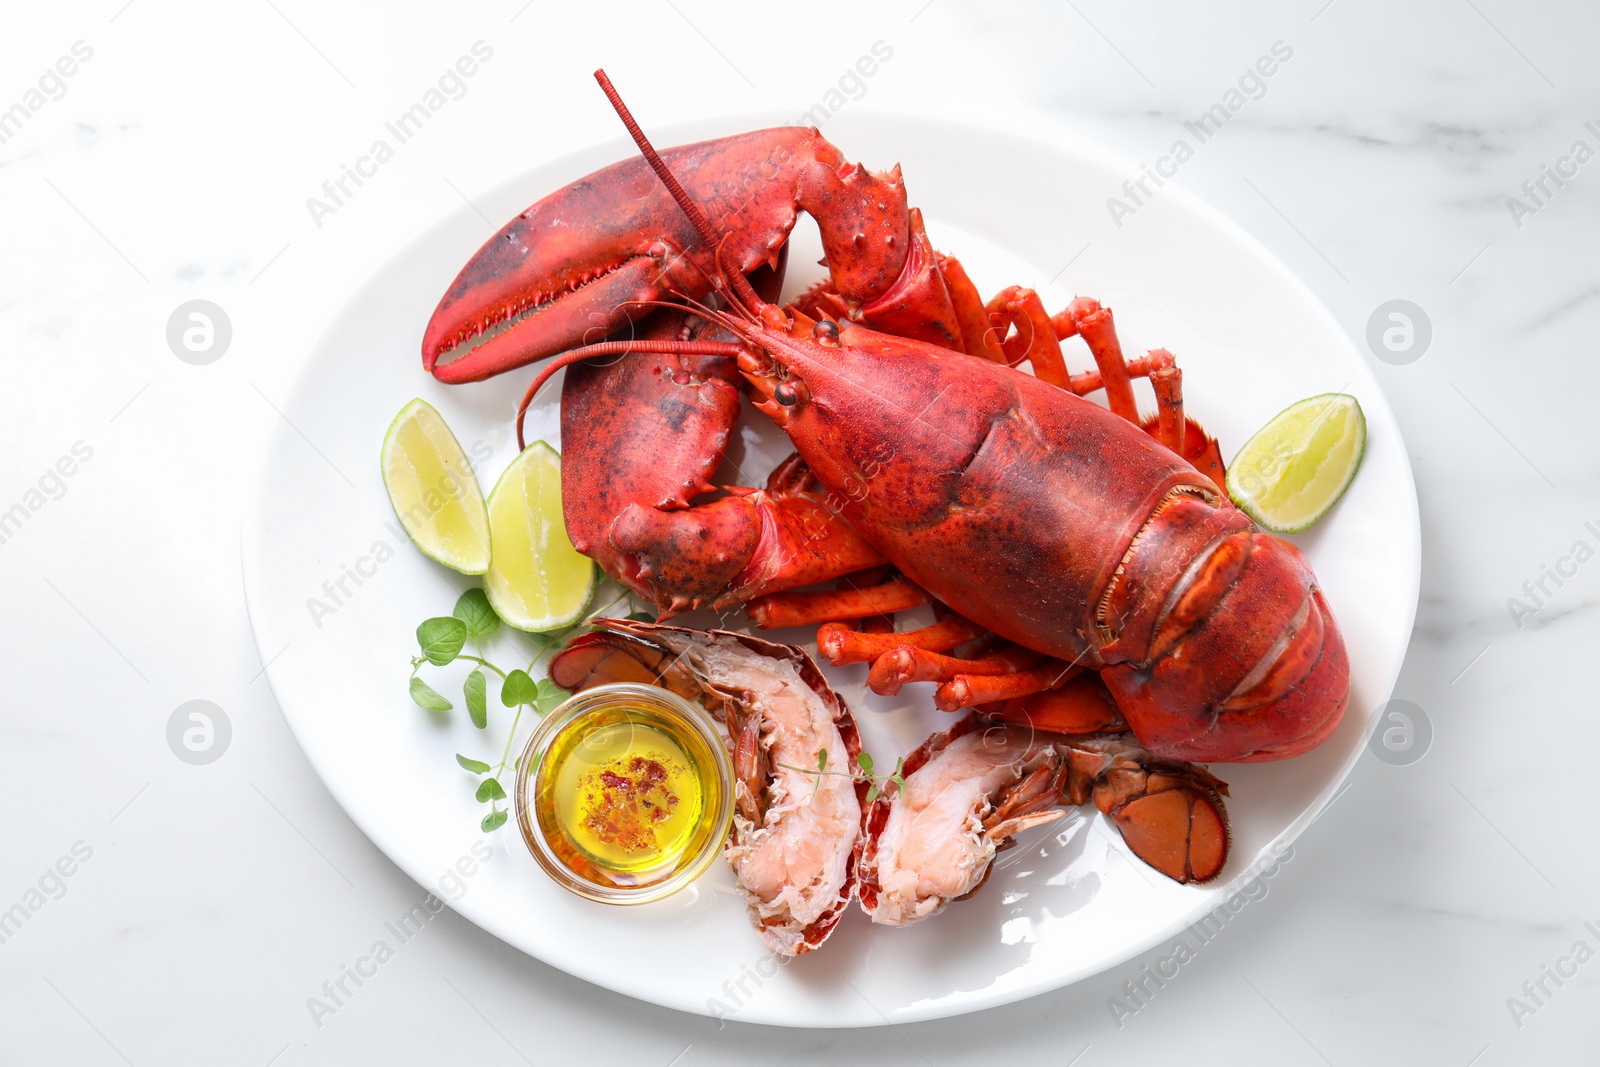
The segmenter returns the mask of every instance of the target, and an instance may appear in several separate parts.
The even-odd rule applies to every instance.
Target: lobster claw
[[[423,352],[424,366],[441,381],[454,384],[481,380],[583,344],[598,342],[649,309],[629,302],[659,299],[664,293],[655,280],[661,273],[661,265],[651,258],[636,258],[590,282],[573,283],[570,290],[552,298],[539,283],[524,287],[516,283],[523,276],[548,282],[548,277],[537,267],[525,265],[518,272],[495,275],[491,266],[483,283],[474,284],[459,277],[429,323]],[[471,329],[480,324],[496,324],[520,313],[506,309],[537,308],[501,332],[495,333],[457,359],[440,363],[440,358],[474,335]],[[507,258],[501,248],[485,247],[473,264],[493,253],[492,258]]]
[[[422,346],[423,366],[443,382],[478,381],[583,344],[600,341],[651,310],[637,302],[681,295],[698,301],[712,291],[718,250],[704,247],[693,226],[643,158],[632,158],[595,172],[536,202],[487,241],[452,282],[427,325]],[[775,268],[797,215],[795,187],[807,166],[836,162],[837,152],[813,131],[779,127],[669,149],[659,153],[725,239],[720,252],[726,268],[747,274],[763,265]]]
[[[652,175],[641,165],[630,161],[601,172],[539,201],[505,226],[474,255],[447,290],[426,328],[422,351],[424,367],[442,381],[456,383],[481,380],[580,345],[599,341],[651,309],[634,302],[660,299],[673,289],[701,297],[710,287],[698,270],[675,251],[694,239],[669,213],[656,220],[647,209]]]

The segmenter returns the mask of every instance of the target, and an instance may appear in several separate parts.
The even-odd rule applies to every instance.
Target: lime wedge
[[[1318,522],[1348,489],[1363,459],[1366,439],[1365,417],[1355,396],[1329,392],[1300,401],[1283,410],[1244,445],[1227,468],[1226,485],[1231,500],[1265,529],[1278,533],[1298,533]]]
[[[409,538],[423,553],[438,562],[466,574],[483,574],[490,565],[490,530],[481,489],[461,447],[437,410],[421,399],[414,399],[400,410],[385,435],[380,459],[384,482],[392,505]]]
[[[578,622],[587,607],[597,584],[594,563],[574,549],[565,530],[562,507],[559,453],[541,440],[530,444],[505,471],[489,495],[488,506],[493,558],[484,578],[484,588],[492,605],[506,623],[529,632],[549,632]]]

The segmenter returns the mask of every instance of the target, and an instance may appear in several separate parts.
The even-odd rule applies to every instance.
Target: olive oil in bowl
[[[717,726],[705,712],[663,689],[626,682],[587,689],[552,711],[531,737],[518,770],[516,800],[519,825],[533,856],[558,883],[581,896],[609,903],[638,903],[662,898],[696,878],[719,852],[731,820],[731,765]]]

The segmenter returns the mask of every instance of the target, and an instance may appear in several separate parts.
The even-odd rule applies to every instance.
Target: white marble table
[[[1212,5],[1023,4],[1000,15],[947,1],[810,5],[788,26],[745,5],[684,0],[610,13],[506,0],[447,14],[437,6],[105,1],[12,10],[0,48],[0,332],[12,385],[0,393],[0,512],[16,513],[0,544],[6,698],[0,711],[0,906],[27,912],[0,944],[0,1062],[97,1064],[544,1063],[596,1053],[630,1062],[1113,1063],[1180,1055],[1198,1063],[1593,1063],[1600,978],[1600,882],[1585,754],[1600,735],[1583,674],[1592,662],[1600,497],[1591,421],[1600,170],[1574,142],[1600,150],[1594,9],[1472,0],[1394,6],[1358,0]],[[1374,362],[1403,426],[1417,478],[1425,536],[1422,602],[1397,697],[1415,703],[1433,727],[1426,758],[1405,766],[1369,758],[1254,902],[1171,981],[1140,1002],[1123,991],[1159,953],[1056,993],[973,1016],[874,1031],[780,1031],[680,1015],[596,989],[525,957],[447,911],[335,1017],[313,1021],[305,1001],[340,964],[341,932],[410,906],[418,888],[365,839],[314,777],[276,710],[245,619],[237,533],[279,399],[315,335],[356,285],[419,229],[530,164],[615,135],[587,75],[597,64],[653,83],[647,113],[658,123],[763,108],[869,108],[1083,132],[1152,167],[1276,45],[1281,59],[1172,179],[1216,204],[1294,267],[1358,339],[1385,301],[1411,300],[1431,322],[1431,345],[1411,363]],[[493,53],[422,130],[334,203],[325,191],[392,120],[480,39]],[[165,731],[175,707],[197,698],[224,708],[233,732],[224,759],[199,767],[174,759]],[[172,310],[194,298],[224,307],[233,333],[223,358],[202,367],[175,359],[165,337]],[[893,53],[869,79],[846,75],[879,42]]]

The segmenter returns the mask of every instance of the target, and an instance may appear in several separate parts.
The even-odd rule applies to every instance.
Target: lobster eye
[[[813,332],[814,339],[817,343],[825,345],[838,345],[839,329],[837,323],[827,320],[821,320],[815,324]]]
[[[803,402],[805,395],[804,384],[794,379],[788,379],[779,383],[774,389],[774,399],[780,404],[786,407],[792,407]]]

